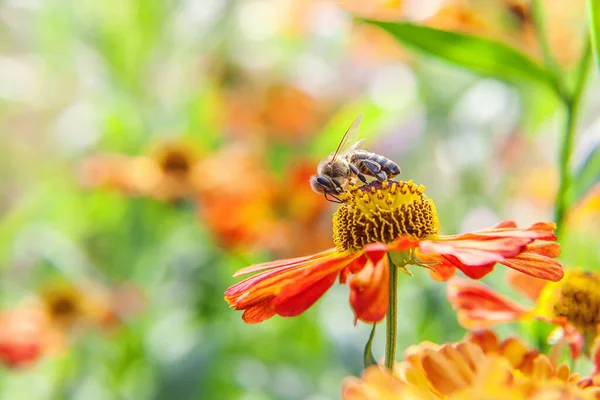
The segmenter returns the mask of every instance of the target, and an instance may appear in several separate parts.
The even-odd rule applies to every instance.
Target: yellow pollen
[[[546,285],[540,297],[550,314],[556,317],[565,317],[579,330],[583,332],[596,332],[597,325],[600,324],[600,275],[576,269],[572,270],[566,272],[564,278],[559,282]]]
[[[337,249],[341,251],[348,250],[359,250],[367,244],[378,242],[388,243],[393,241],[401,235],[406,235],[419,239],[425,239],[438,234],[439,230],[439,222],[435,204],[424,194],[425,186],[417,186],[412,180],[398,182],[389,180],[383,182],[375,181],[361,187],[349,186],[347,190],[339,196],[343,202],[333,216],[333,239]]]

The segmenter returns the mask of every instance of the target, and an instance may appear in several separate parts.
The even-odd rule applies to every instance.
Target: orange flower
[[[343,400],[439,399],[457,400],[462,399],[476,399],[480,400],[505,398],[514,399],[600,399],[600,389],[597,385],[599,377],[581,378],[576,374],[572,374],[566,364],[556,365],[547,356],[527,347],[524,343],[514,337],[500,342],[492,332],[486,331],[469,336],[464,340],[457,343],[438,346],[428,343],[416,346],[411,349],[403,362],[396,364],[393,374],[378,366],[370,366],[363,374],[362,378],[347,378],[343,385]]]
[[[47,322],[45,318],[45,314],[38,309],[24,307],[19,309],[9,310],[0,312],[0,363],[10,367],[20,367],[31,363],[39,358],[43,353],[45,349],[45,342],[44,333]]]
[[[451,281],[448,287],[448,298],[458,313],[458,318],[461,324],[470,329],[477,329],[500,323],[537,319],[556,325],[558,329],[551,335],[552,341],[561,340],[569,344],[573,358],[578,357],[584,349],[588,352],[594,344],[592,339],[598,336],[600,320],[600,275],[575,269],[566,271],[564,279],[555,283],[549,283],[521,274],[511,274],[511,283],[518,290],[536,303],[535,307],[525,307],[495,292],[489,287],[482,284],[459,279]],[[600,357],[597,353],[594,358]]]
[[[362,17],[369,18],[375,18],[385,20],[397,20],[405,17],[406,7],[403,0],[377,0],[368,2],[357,0],[339,0],[338,5],[347,10]]]
[[[587,233],[591,231],[595,231],[597,232],[600,225],[600,183],[596,183],[583,198],[574,205],[569,212],[567,218],[567,223],[570,228]]]
[[[247,146],[234,146],[224,148],[201,161],[198,165],[198,171],[204,171],[198,174],[198,195],[198,211],[201,221],[207,225],[222,245],[227,247],[248,246],[264,243],[275,229],[273,210],[270,206],[275,195],[274,190],[276,186],[272,178],[260,163],[261,155],[251,151]]]
[[[195,175],[196,171],[195,167],[199,159],[199,151],[192,145],[186,142],[172,141],[155,146],[150,156],[129,157],[121,155],[102,155],[92,157],[84,161],[80,167],[79,173],[81,182],[86,186],[112,189],[130,195],[150,196],[161,200],[170,201],[186,197],[195,192]]]
[[[234,86],[225,90],[222,94],[222,103],[220,121],[224,130],[232,136],[256,141],[258,137],[269,143],[275,141],[289,143],[296,143],[301,142],[313,136],[319,129],[333,109],[333,105],[329,99],[314,97],[304,90],[284,83],[271,83],[267,85],[257,85],[253,82],[243,80]]]
[[[429,267],[435,279],[449,279],[458,268],[471,278],[478,279],[492,271],[497,262],[531,275],[554,281],[561,279],[563,274],[561,265],[553,259],[557,254],[558,245],[554,243],[554,223],[537,223],[526,229],[518,228],[513,222],[505,221],[494,227],[475,232],[449,236],[439,235],[439,223],[435,205],[424,193],[425,188],[412,182],[375,181],[361,187],[352,186],[339,196],[343,201],[334,215],[333,241],[336,247],[310,256],[270,262],[251,266],[237,272],[235,276],[260,272],[230,287],[225,293],[225,299],[233,309],[244,310],[242,318],[249,323],[261,322],[277,314],[283,316],[295,316],[303,312],[318,300],[339,276],[340,283],[350,283],[350,303],[355,313],[355,320],[378,323],[387,312],[389,289],[389,257],[410,274],[404,265],[410,264]]]
[[[143,305],[143,298],[138,289],[131,285],[124,284],[110,289],[95,282],[83,282],[76,285],[66,282],[55,282],[48,285],[41,291],[38,301],[50,324],[56,329],[67,332],[71,330],[85,326],[107,328],[113,327],[123,319],[140,310]]]
[[[229,146],[206,158],[197,165],[202,174],[202,178],[198,183],[198,212],[201,222],[207,225],[222,247],[231,248],[255,248],[266,249],[283,257],[303,251],[312,251],[323,248],[323,243],[328,243],[331,238],[323,233],[329,230],[321,226],[324,212],[328,207],[328,203],[314,194],[307,182],[314,169],[315,161],[298,158],[278,179],[262,165],[263,155],[247,147],[237,146]],[[282,239],[289,237],[306,237],[304,241],[287,241]],[[288,196],[293,192],[295,196]]]

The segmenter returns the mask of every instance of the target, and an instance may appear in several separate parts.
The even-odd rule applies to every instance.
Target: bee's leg
[[[379,181],[384,181],[388,179],[387,174],[381,169],[381,165],[378,163],[371,160],[364,159],[362,162]]]
[[[329,194],[334,200],[328,198],[328,193],[326,192],[324,192],[325,199],[328,201],[336,203],[342,203],[342,202],[337,196],[330,194]]]
[[[381,171],[375,175],[379,181],[384,181],[388,180],[387,174],[383,171]]]
[[[364,183],[368,183],[366,177],[360,172],[356,166],[350,163],[349,164],[350,168],[353,173]]]
[[[339,193],[343,192],[343,188],[340,182],[334,178],[330,178],[334,185],[333,189],[338,193]]]

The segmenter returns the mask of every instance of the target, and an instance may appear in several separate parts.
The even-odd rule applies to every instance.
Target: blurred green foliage
[[[557,99],[537,86],[520,80],[512,85],[470,73],[430,57],[394,53],[379,36],[356,37],[362,23],[354,22],[352,14],[333,3],[287,1],[283,7],[268,1],[183,1],[149,0],[68,2],[48,0],[1,2],[0,79],[0,181],[0,306],[13,308],[55,279],[91,279],[109,287],[129,281],[143,293],[144,306],[117,328],[75,335],[65,350],[20,369],[0,368],[0,398],[5,399],[338,399],[342,378],[361,373],[363,348],[372,327],[363,324],[353,327],[347,287],[334,286],[317,305],[298,318],[276,317],[257,325],[246,325],[238,312],[227,308],[222,292],[239,279],[230,277],[237,269],[280,256],[265,245],[227,247],[199,215],[195,198],[170,202],[82,185],[78,172],[81,162],[98,153],[147,154],[156,142],[181,138],[198,145],[206,159],[233,144],[259,149],[260,168],[284,179],[289,167],[306,160],[315,164],[335,148],[347,126],[361,111],[365,113],[362,129],[368,148],[400,162],[404,178],[427,185],[427,194],[436,201],[444,234],[479,228],[507,218],[526,224],[552,218],[556,187]],[[260,113],[253,109],[255,90],[273,83],[301,88],[313,98],[319,115],[310,131],[290,137],[270,136],[245,127],[240,135],[228,123],[229,97],[247,89],[252,100],[235,111],[233,117]],[[403,42],[435,36],[427,51],[496,78],[519,76],[555,87],[554,78],[545,69],[509,47],[453,34],[443,37],[430,28],[401,24]],[[465,334],[445,297],[445,284],[432,281],[426,271],[414,267],[415,278],[401,277],[399,349],[423,340],[438,342],[458,340]],[[600,257],[594,237],[580,232],[562,236],[564,263],[597,270]],[[531,343],[544,347],[549,327],[538,323],[498,328],[504,335],[519,332]],[[579,174],[576,201],[598,180],[598,153],[593,149]],[[500,268],[484,280],[505,293],[509,292]],[[372,348],[377,359],[383,355],[384,330],[379,328]],[[334,207],[328,205],[318,229],[329,232]],[[225,166],[201,174],[218,177],[231,167]],[[583,108],[582,125],[591,123],[593,111]],[[279,239],[300,243],[306,238],[291,236]],[[459,54],[451,52],[469,42],[472,46]],[[267,110],[277,114],[278,101]],[[536,180],[535,170],[548,180]],[[468,53],[471,61],[457,59]]]

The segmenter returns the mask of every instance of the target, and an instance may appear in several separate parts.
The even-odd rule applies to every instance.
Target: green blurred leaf
[[[363,361],[364,367],[365,369],[372,365],[376,365],[377,363],[372,351],[372,345],[374,340],[376,328],[376,324],[373,324],[373,326],[367,343],[366,343],[363,355]]]
[[[387,22],[368,20],[363,21],[379,27],[390,33],[396,40],[403,44],[449,62],[469,69],[479,74],[490,76],[506,81],[523,80],[539,83],[548,87],[556,93],[560,93],[557,81],[553,74],[519,51],[502,43],[466,34],[440,30],[424,26],[401,22]]]
[[[600,0],[588,0],[588,9],[591,41],[595,59],[598,66],[600,69]]]

